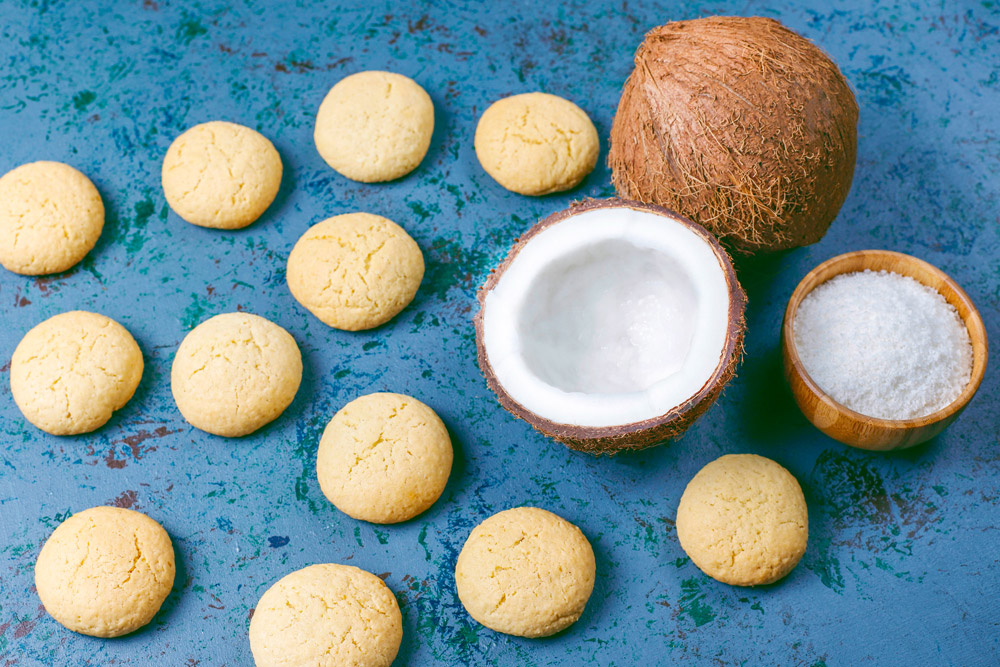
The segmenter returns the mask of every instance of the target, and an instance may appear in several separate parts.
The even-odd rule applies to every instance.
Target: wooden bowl
[[[947,275],[927,262],[902,253],[878,250],[861,250],[840,255],[824,262],[808,273],[793,292],[786,309],[782,329],[782,352],[786,376],[797,404],[809,421],[827,435],[843,443],[863,449],[883,451],[910,447],[933,438],[955,420],[976,392],[984,375],[988,353],[986,333],[982,319],[968,295]],[[837,402],[824,393],[808,375],[795,348],[793,325],[799,304],[814,288],[839,274],[866,270],[884,270],[910,277],[938,291],[958,312],[968,330],[973,350],[973,363],[970,381],[962,393],[949,405],[923,417],[911,419],[893,420],[870,417],[854,411]]]

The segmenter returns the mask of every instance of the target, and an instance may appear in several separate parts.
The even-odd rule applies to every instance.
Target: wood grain
[[[785,310],[781,344],[785,373],[796,402],[808,420],[827,435],[843,443],[863,449],[883,451],[911,447],[935,437],[957,418],[976,392],[984,376],[988,353],[986,331],[981,317],[968,295],[946,274],[927,262],[902,253],[879,250],[862,250],[839,255],[819,265],[807,274],[795,289]],[[824,393],[808,375],[795,349],[793,325],[798,306],[813,289],[837,275],[866,270],[884,270],[910,277],[938,291],[956,309],[968,329],[973,349],[973,367],[970,381],[963,392],[949,405],[924,417],[901,420],[891,420],[869,417],[845,407]]]

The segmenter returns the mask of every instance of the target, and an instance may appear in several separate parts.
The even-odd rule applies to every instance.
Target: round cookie
[[[170,146],[163,161],[161,178],[165,197],[172,210],[189,223],[204,227],[230,230],[246,227],[259,218],[275,199],[281,183],[283,167],[280,156],[270,141],[258,132],[244,126],[224,121],[213,121],[194,126],[177,137]]]
[[[499,632],[527,637],[541,637],[554,634],[573,624],[582,614],[594,586],[596,565],[592,547],[579,528],[551,512],[531,507],[520,507],[500,512],[485,520],[472,531],[457,560],[455,574],[457,593],[468,613],[481,624]]]
[[[448,480],[453,460],[452,444],[446,427],[431,408],[411,397],[392,393],[374,393],[356,399],[338,411],[325,430],[318,446],[317,473],[323,494],[339,509],[353,518],[383,524],[405,521],[425,511],[439,498]]]
[[[390,320],[413,300],[424,274],[424,261],[419,246],[401,227],[386,218],[366,213],[353,213],[333,217],[318,223],[305,232],[292,249],[288,259],[286,276],[289,288],[295,299],[324,323],[335,328],[352,331],[374,328]]]
[[[42,275],[66,271],[80,261],[95,245],[103,229],[105,212],[101,197],[94,185],[85,175],[65,163],[40,161],[20,166],[0,177],[0,265],[13,272],[24,275]]]
[[[434,126],[434,110],[432,101],[423,88],[407,76],[383,71],[364,71],[346,77],[333,86],[324,99],[317,114],[314,136],[315,144],[322,158],[335,170],[349,179],[367,183],[389,181],[402,177],[417,167],[428,150]]]
[[[777,462],[755,455],[725,455],[706,465],[688,484],[681,498],[676,517],[676,530],[682,547],[691,559],[704,573],[721,582],[734,585],[749,586],[772,583],[787,575],[798,563],[806,548],[808,533],[807,507],[801,488],[795,478]]]
[[[542,195],[571,189],[580,183],[595,167],[599,152],[599,138],[595,127],[585,112],[573,103],[557,96],[536,92],[507,97],[492,104],[483,114],[477,126],[474,142],[476,154],[484,170],[504,188],[525,195]]]
[[[177,350],[171,369],[171,388],[177,407],[188,422],[201,430],[221,436],[236,437],[248,434],[277,418],[291,403],[299,387],[303,369],[300,351],[294,339],[286,330],[264,318],[247,313],[238,312],[217,315],[201,323],[186,336]]]
[[[21,339],[12,356],[10,370],[11,393],[18,407],[27,420],[37,427],[53,435],[72,435],[90,432],[102,426],[131,399],[140,381],[144,366],[141,350],[129,332],[115,321],[102,315],[83,311],[71,311],[54,316],[35,326]]]
[[[402,640],[402,617],[395,596],[380,578],[356,567],[334,564],[316,564],[288,574],[268,589],[259,600],[250,622],[249,640],[256,667],[296,667],[308,665],[367,667],[388,667],[396,656]]]
[[[61,624],[72,631],[98,637],[117,637],[134,631],[150,622],[170,592],[175,576],[174,552],[169,536],[159,523],[143,514],[132,510],[100,506],[72,515],[56,528],[41,549],[34,570],[35,586],[46,611]]]

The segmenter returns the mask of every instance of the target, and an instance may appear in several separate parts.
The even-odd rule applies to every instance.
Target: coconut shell
[[[769,18],[713,17],[666,24],[649,32],[635,54],[635,67],[625,84],[611,132],[609,160],[614,186],[621,197],[671,208],[708,228],[728,247],[741,254],[788,249],[817,242],[835,218],[850,189],[856,160],[858,108],[854,95],[836,65],[816,45]]]
[[[491,272],[477,295],[480,307],[475,319],[478,363],[488,385],[504,408],[545,435],[561,442],[573,449],[597,455],[642,449],[680,436],[713,404],[733,377],[738,363],[742,359],[745,324],[746,295],[738,281],[729,256],[713,235],[699,225],[663,207],[615,198],[600,200],[591,199],[575,203],[569,208],[555,213],[540,221],[519,238],[503,262]],[[484,339],[484,306],[486,297],[493,289],[518,253],[533,237],[548,227],[575,215],[594,209],[626,207],[670,217],[686,225],[708,243],[715,252],[723,268],[729,292],[730,305],[728,331],[725,345],[715,372],[700,390],[689,399],[664,415],[639,422],[606,427],[589,427],[553,422],[537,415],[510,397],[497,379],[485,350]]]

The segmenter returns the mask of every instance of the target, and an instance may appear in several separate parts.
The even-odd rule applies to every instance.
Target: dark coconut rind
[[[769,18],[713,17],[666,24],[649,32],[635,54],[635,68],[625,84],[611,130],[609,160],[614,184],[619,196],[671,208],[710,229],[727,247],[742,254],[788,249],[817,242],[835,218],[851,187],[856,158],[858,107],[854,95],[836,65],[814,44]]]
[[[503,262],[492,271],[477,295],[480,307],[475,319],[478,363],[488,385],[508,412],[532,425],[536,429],[576,450],[597,454],[613,454],[620,451],[642,449],[679,436],[716,401],[725,386],[735,375],[735,369],[742,356],[745,327],[744,313],[746,304],[746,296],[738,281],[729,256],[713,235],[699,225],[674,212],[659,206],[614,198],[602,200],[586,200],[573,204],[570,208],[553,214],[539,222],[518,239]],[[702,238],[713,249],[725,274],[729,292],[730,305],[728,330],[725,347],[715,372],[700,390],[688,400],[664,415],[640,422],[610,427],[587,427],[553,422],[535,414],[511,398],[497,380],[485,351],[483,335],[483,316],[485,299],[518,253],[533,237],[546,228],[575,215],[598,208],[627,208],[654,213],[683,223]]]

